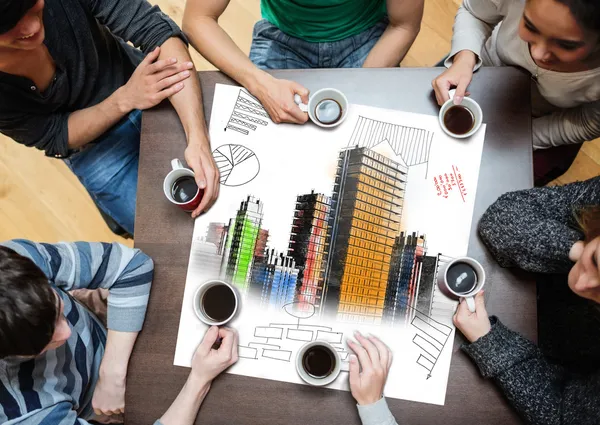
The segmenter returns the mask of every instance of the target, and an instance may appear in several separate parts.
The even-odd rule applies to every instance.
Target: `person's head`
[[[30,259],[22,256],[10,249],[0,246],[0,359],[11,356],[27,357],[36,356],[48,350],[57,348],[65,342],[71,334],[71,330],[63,314],[63,302],[56,292],[50,285],[46,276]]]
[[[36,48],[43,43],[45,35],[43,21],[43,16],[44,0],[0,0],[0,50],[12,49],[23,50],[31,50]]]
[[[565,64],[583,61],[597,49],[600,43],[600,2],[596,0],[527,0],[522,18],[519,27],[519,36],[530,45],[531,55],[536,62],[550,66],[561,63]]]
[[[572,291],[579,296],[600,303],[600,206],[584,208],[579,214],[578,219],[580,226],[584,233],[585,238],[583,242],[578,242],[571,250],[572,259],[577,260],[570,272],[568,278],[568,284]]]

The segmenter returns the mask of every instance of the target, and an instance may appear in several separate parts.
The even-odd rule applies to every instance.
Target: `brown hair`
[[[585,235],[585,242],[589,242],[595,238],[600,236],[600,206],[591,206],[583,208],[579,213],[578,216],[578,222]]]

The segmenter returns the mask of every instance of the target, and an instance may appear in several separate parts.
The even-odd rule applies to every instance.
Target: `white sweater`
[[[524,6],[524,0],[464,0],[456,15],[452,43],[452,49],[445,65],[449,67],[455,54],[463,50],[473,51],[479,57],[475,70],[482,66],[518,66],[528,71],[536,82],[532,87],[533,141],[534,148],[547,148],[560,145],[581,143],[600,137],[600,68],[571,73],[557,72],[538,68],[531,57],[528,44],[519,37],[518,29]],[[600,49],[593,56],[600,57]]]

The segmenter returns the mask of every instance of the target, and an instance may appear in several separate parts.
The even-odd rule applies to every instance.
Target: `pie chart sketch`
[[[244,146],[235,144],[227,144],[219,147],[213,151],[213,155],[218,168],[220,172],[220,184],[233,187],[243,185],[252,181],[258,174],[260,170],[260,164],[257,156],[253,151]]]

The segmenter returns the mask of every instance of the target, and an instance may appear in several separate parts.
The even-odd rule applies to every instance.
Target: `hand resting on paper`
[[[238,334],[234,329],[212,326],[207,331],[203,339],[197,348],[192,360],[192,369],[184,386],[175,401],[157,423],[159,425],[193,425],[201,404],[210,389],[212,381],[221,373],[238,361]],[[218,349],[212,348],[220,337],[221,343]]]
[[[373,335],[364,336],[356,331],[354,335],[357,341],[347,340],[348,346],[354,353],[350,358],[349,379],[351,392],[357,403],[358,413],[363,424],[398,425],[388,407],[383,392],[392,362],[392,352],[382,341]]]

